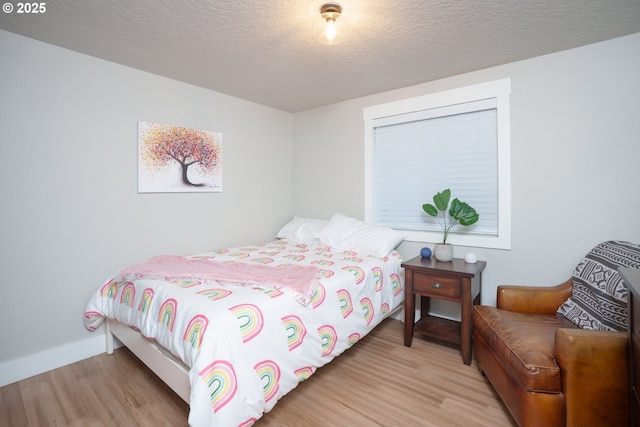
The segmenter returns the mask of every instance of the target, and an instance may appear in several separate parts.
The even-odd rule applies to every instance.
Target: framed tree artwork
[[[222,133],[191,129],[187,128],[146,122],[138,122],[138,192],[143,193],[168,192],[222,192],[222,165],[221,161],[222,141]]]

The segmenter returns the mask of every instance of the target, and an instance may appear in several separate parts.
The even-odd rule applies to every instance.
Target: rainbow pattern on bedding
[[[210,404],[215,414],[222,408],[234,397],[237,391],[238,387],[236,375],[233,366],[230,362],[222,360],[217,360],[204,368],[199,374],[201,380],[206,386],[209,392],[210,400]]]
[[[368,325],[369,324],[370,324],[374,317],[374,310],[373,305],[370,299],[368,298],[365,298],[361,299],[360,304],[364,312],[364,317]]]
[[[126,305],[130,307],[133,307],[133,305],[135,297],[135,288],[133,283],[130,282],[126,282],[124,287],[121,293],[120,298],[120,303]]]
[[[184,342],[191,344],[194,349],[199,349],[202,339],[207,327],[208,323],[208,318],[204,315],[200,314],[193,317],[189,323],[183,337]]]
[[[232,293],[230,290],[222,289],[205,289],[207,290],[202,290],[198,291],[198,294],[206,296],[208,298],[213,301],[226,297]]]
[[[295,370],[294,373],[299,382],[301,382],[309,378],[315,371],[316,370],[309,366],[305,367],[303,367]]]
[[[241,304],[228,309],[237,317],[239,324],[240,332],[243,342],[245,343],[253,339],[261,332],[264,325],[264,322],[262,313],[258,307],[252,304]]]
[[[403,292],[403,288],[401,280],[399,275],[394,273],[390,275],[390,277],[392,284],[392,288],[394,292],[394,295],[397,296],[401,293]]]
[[[223,249],[192,255],[188,259],[226,263],[239,263],[271,269],[287,269],[313,265],[317,270],[317,287],[306,305],[286,290],[260,285],[240,286],[203,277],[185,277],[178,280],[143,276],[118,280],[121,276],[115,275],[99,288],[88,303],[85,314],[85,325],[92,330],[96,329],[105,317],[116,319],[154,340],[189,367],[189,379],[191,387],[189,424],[200,426],[249,426],[274,407],[279,399],[313,374],[321,367],[365,337],[369,331],[401,305],[404,297],[400,255],[395,252],[383,259],[356,251],[341,251],[321,245],[308,245],[285,240],[278,240],[260,245]]]
[[[348,335],[348,340],[349,346],[351,346],[360,340],[361,338],[360,334],[356,333],[355,333]]]
[[[142,297],[138,305],[138,311],[144,314],[148,312],[152,299],[153,299],[154,291],[152,288],[146,288],[143,292]]]
[[[356,284],[361,284],[364,280],[365,276],[365,272],[360,267],[356,266],[347,266],[343,268],[343,270],[348,271],[352,273],[356,281]]]
[[[276,396],[279,389],[280,371],[278,364],[271,360],[266,360],[259,363],[254,366],[255,371],[263,386],[263,390],[265,402],[268,402]]]
[[[323,278],[327,279],[330,278],[335,275],[335,272],[331,270],[324,269],[320,269],[320,274],[321,274]]]
[[[197,286],[201,284],[201,282],[197,280],[176,280],[178,281],[174,281],[170,282],[176,285],[179,286],[186,288]]]
[[[169,331],[173,332],[175,322],[175,318],[177,309],[177,301],[171,297],[163,302],[160,308],[160,312],[158,318],[158,323],[163,325],[167,327]]]
[[[344,318],[348,317],[353,311],[352,300],[349,291],[345,289],[339,289],[337,293],[340,304],[341,311]]]
[[[320,260],[316,260],[310,263],[313,265],[326,266],[330,266],[334,264],[334,262],[329,260],[322,259]]]
[[[319,284],[313,297],[311,301],[311,304],[313,308],[317,308],[321,306],[323,303],[325,299],[326,293],[324,286],[321,284]]]
[[[337,335],[336,331],[334,327],[330,325],[323,325],[318,328],[318,334],[321,338],[322,356],[325,357],[330,356],[335,348],[337,341]]]
[[[383,283],[383,275],[382,271],[379,267],[375,267],[372,269],[372,273],[376,287],[376,292],[377,292],[381,291]]]
[[[387,317],[390,313],[390,308],[388,304],[389,303],[384,303],[381,306],[382,317]]]
[[[306,329],[303,322],[299,316],[293,315],[289,315],[282,318],[283,326],[288,332],[287,339],[289,351],[292,351],[303,343],[304,338],[306,335]]]
[[[107,298],[115,299],[117,295],[118,289],[118,284],[112,281],[110,281],[107,283],[102,287],[100,292],[102,297]]]
[[[264,257],[265,258],[258,258],[252,259],[252,262],[254,262],[262,264],[269,264],[273,262],[273,259]]]

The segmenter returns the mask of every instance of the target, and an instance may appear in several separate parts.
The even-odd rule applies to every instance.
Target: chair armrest
[[[559,306],[571,296],[572,292],[572,282],[570,278],[565,283],[550,287],[519,286],[511,285],[504,285],[498,286],[497,295],[497,308],[515,312],[539,314],[555,314]]]
[[[562,387],[566,405],[566,425],[574,426],[628,425],[629,398],[628,383],[629,377],[628,334],[624,332],[594,331],[589,330],[560,328],[555,333],[555,359],[561,371]]]

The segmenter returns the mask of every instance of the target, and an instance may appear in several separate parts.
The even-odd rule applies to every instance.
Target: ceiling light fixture
[[[326,25],[324,34],[326,39],[330,43],[334,41],[337,35],[336,23],[336,19],[341,15],[342,11],[342,7],[337,3],[327,3],[322,5],[320,9],[320,13],[322,17],[326,22]]]

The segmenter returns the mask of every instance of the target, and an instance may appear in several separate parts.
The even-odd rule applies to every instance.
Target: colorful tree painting
[[[221,134],[217,133],[152,123],[141,122],[139,128],[139,150],[141,191],[143,182],[155,179],[159,182],[169,182],[173,179],[180,181],[185,191],[221,191]]]

